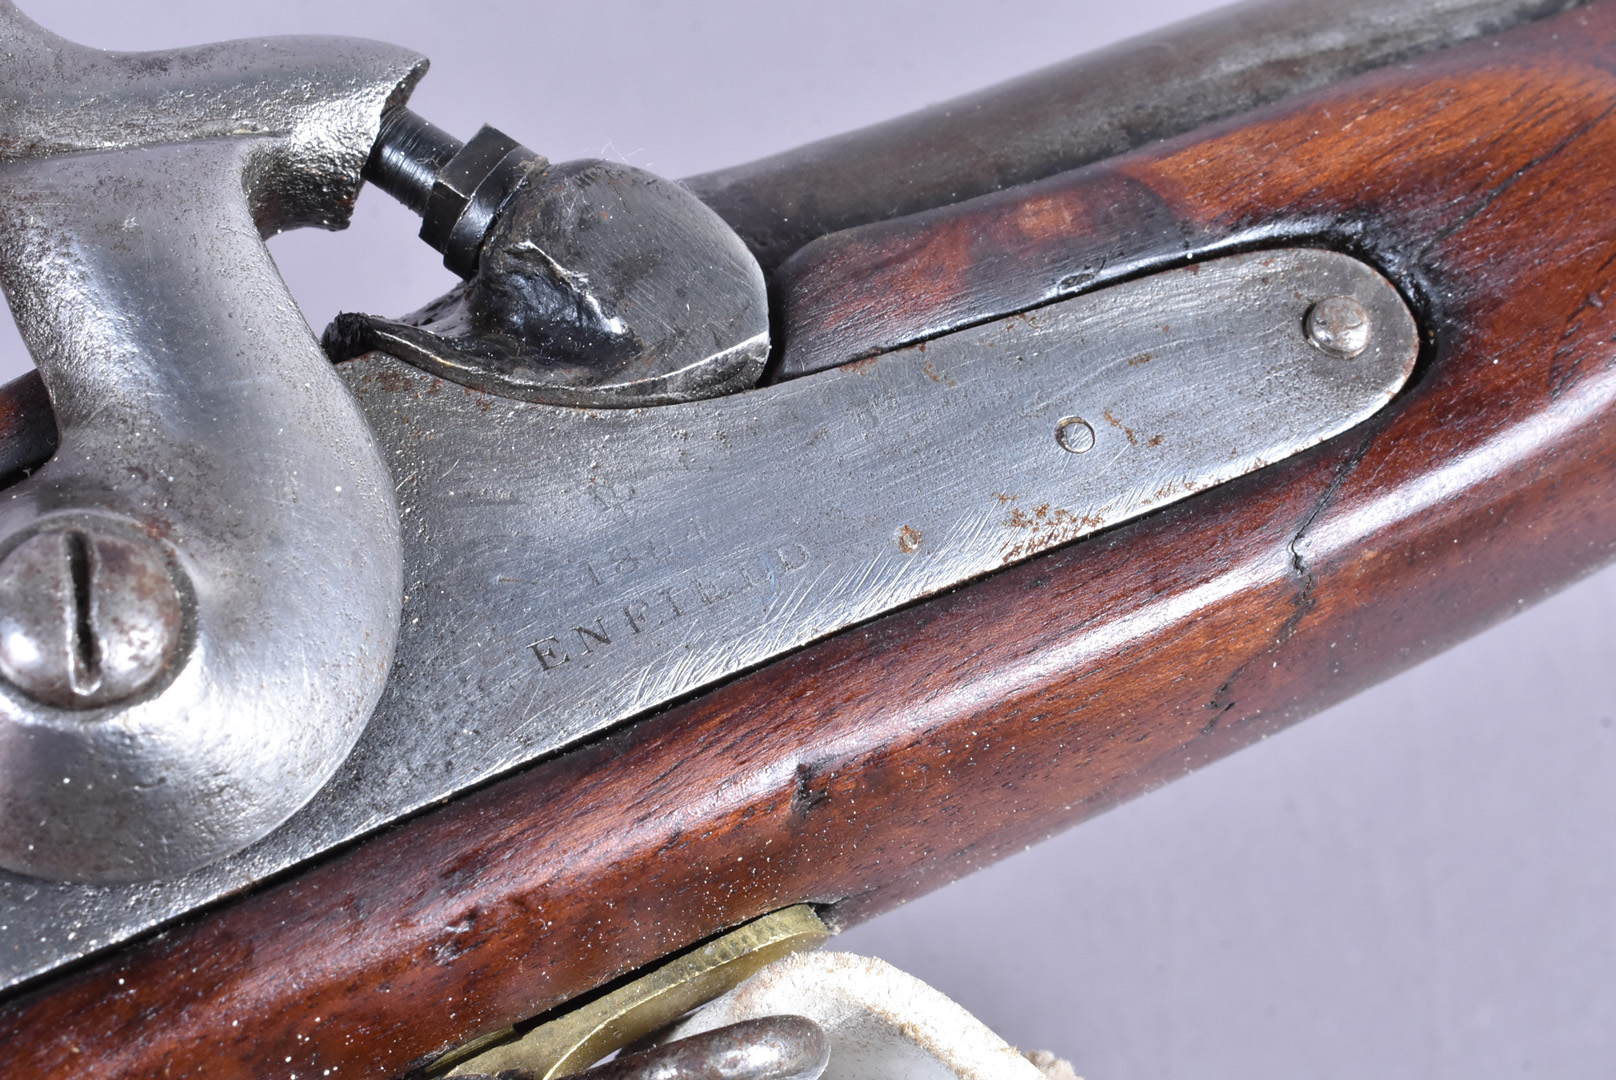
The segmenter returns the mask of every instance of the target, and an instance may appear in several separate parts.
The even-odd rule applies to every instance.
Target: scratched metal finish
[[[376,353],[343,372],[367,412],[395,477],[402,517],[407,596],[395,667],[378,709],[352,757],[309,806],[263,842],[214,866],[165,883],[91,888],[0,876],[0,981],[14,982],[153,926],[454,792],[806,642],[1265,465],[1349,428],[1385,404],[1409,376],[1417,350],[1416,327],[1394,289],[1371,269],[1338,253],[1289,251],[1224,258],[1080,297],[841,368],[728,398],[636,410],[589,411],[503,400],[443,382]],[[1303,316],[1315,300],[1344,293],[1362,299],[1374,323],[1371,349],[1354,360],[1335,359],[1306,342]],[[1086,453],[1063,449],[1056,428],[1080,417],[1095,434]],[[1086,433],[1068,423],[1067,444],[1082,447]]]
[[[387,679],[400,609],[402,568],[391,479],[362,416],[314,339],[262,242],[290,227],[345,227],[387,103],[407,93],[426,68],[424,58],[393,46],[331,37],[261,39],[150,53],[112,53],[60,39],[0,0],[0,285],[49,394],[61,443],[52,459],[0,495],[0,548],[9,551],[45,532],[116,537],[160,569],[150,580],[182,611],[176,644],[158,654],[164,673],[99,701],[39,695],[0,679],[0,863],[15,872],[94,883],[150,880],[205,865],[270,834],[323,787],[362,731]],[[29,574],[7,596],[7,656],[65,636],[67,611]],[[86,684],[94,687],[99,660],[139,640],[130,607],[104,607],[99,587],[77,591]],[[39,675],[65,678],[65,651]],[[46,621],[29,633],[13,617]]]

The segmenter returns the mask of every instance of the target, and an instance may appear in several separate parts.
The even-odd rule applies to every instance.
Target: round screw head
[[[1056,429],[1056,441],[1063,449],[1076,454],[1086,453],[1095,446],[1096,438],[1094,428],[1087,422],[1078,416],[1069,416],[1058,421]]]
[[[0,560],[0,675],[31,697],[47,705],[84,708],[114,703],[140,692],[157,678],[172,660],[180,639],[183,614],[180,597],[163,554],[148,542],[74,529],[36,533]]]
[[[1351,359],[1363,353],[1369,345],[1371,333],[1371,322],[1367,311],[1358,299],[1347,296],[1334,296],[1318,301],[1308,311],[1304,320],[1304,328],[1309,341],[1323,352],[1340,359]]]

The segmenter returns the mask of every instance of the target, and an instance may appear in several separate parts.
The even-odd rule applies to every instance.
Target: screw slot
[[[170,666],[181,640],[183,606],[165,554],[149,541],[82,529],[44,531],[25,539],[0,560],[0,675],[35,700],[58,707],[83,708],[111,704],[132,697],[152,684]]]
[[[100,650],[94,627],[94,597],[92,589],[92,553],[89,539],[82,532],[74,531],[66,534],[69,569],[72,585],[74,614],[72,647],[70,651],[74,661],[70,676],[74,692],[81,697],[92,695],[99,687],[101,680]]]

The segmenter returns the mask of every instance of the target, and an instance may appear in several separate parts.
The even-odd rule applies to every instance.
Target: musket
[[[806,648],[679,706],[541,763],[162,936],[19,992],[9,1006],[7,1053],[41,1071],[52,1053],[68,1068],[94,1026],[106,1072],[221,1067],[221,1044],[249,1070],[284,1053],[310,1066],[396,1070],[475,1035],[536,1014],[747,918],[808,899],[847,924],[1300,717],[1580,573],[1603,557],[1599,287],[1600,5],[1508,30],[1484,18],[1466,35],[1483,39],[1428,54],[1402,40],[1267,96],[1243,82],[1227,101],[1192,82],[1183,111],[1078,149],[1038,140],[1009,164],[964,150],[935,188],[874,162],[879,148],[937,165],[936,145],[972,146],[936,116],[845,144],[690,184],[740,232],[770,276],[779,377],[874,359],[922,341],[943,352],[951,335],[1072,297],[1121,298],[1120,285],[1227,255],[1299,247],[1341,250],[1385,273],[1412,309],[1427,340],[1411,385],[1363,424],[1247,477]],[[999,99],[1021,123],[986,118],[977,133],[1038,132],[1036,106],[1061,100],[1036,79]],[[112,988],[117,978],[176,994],[160,1021]],[[1556,176],[1576,177],[1578,210],[1559,231],[1538,226],[1553,217]],[[250,1034],[214,1028],[222,1001],[255,1017]],[[1212,52],[1250,31],[1201,36]],[[1172,100],[1172,86],[1155,83],[1147,101]],[[467,994],[451,1018],[432,1006]],[[1531,198],[1532,229],[1511,200]],[[1079,127],[1053,108],[1055,130]]]

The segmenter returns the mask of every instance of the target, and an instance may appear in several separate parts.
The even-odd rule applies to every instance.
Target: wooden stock
[[[15,997],[0,1009],[0,1065],[25,1077],[354,1078],[394,1075],[457,1042],[538,1012],[730,925],[802,900],[828,905],[832,920],[859,921],[1184,773],[1340,699],[1539,599],[1611,557],[1616,532],[1616,74],[1616,3],[1606,2],[1484,42],[1369,75],[1117,161],[952,208],[824,239],[798,256],[779,278],[789,349],[848,356],[1034,303],[1051,291],[1191,253],[1280,239],[1344,245],[1380,264],[1412,298],[1433,338],[1413,387],[1378,417],[1326,445],[1165,511],[834,638],[418,818],[296,875]]]

